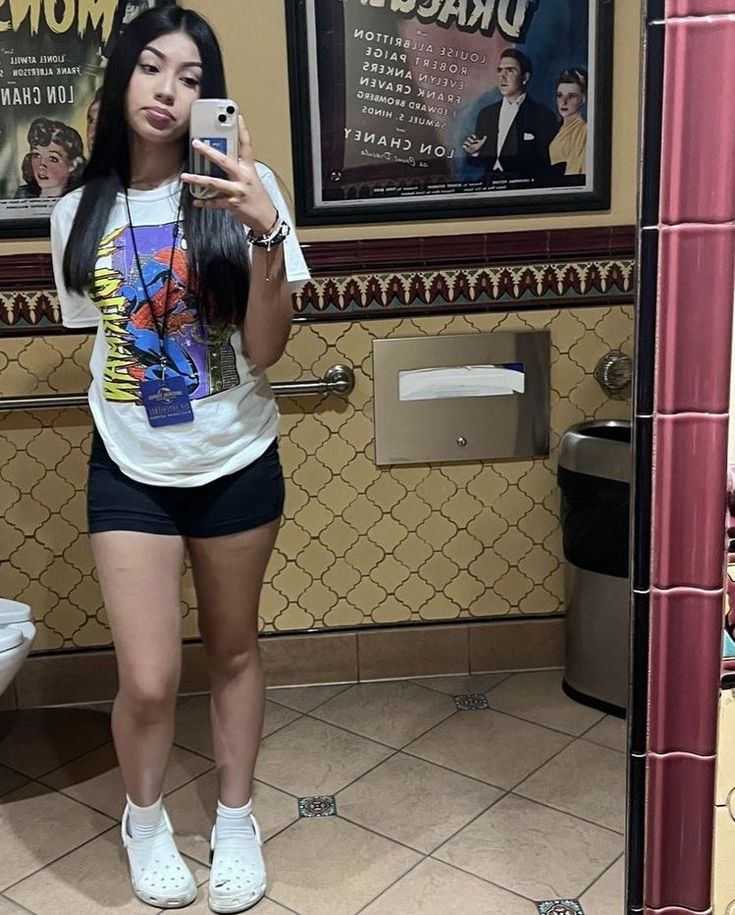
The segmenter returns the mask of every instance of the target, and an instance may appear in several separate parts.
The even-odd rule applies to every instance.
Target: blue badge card
[[[159,427],[192,422],[194,417],[185,379],[174,376],[161,380],[145,381],[141,383],[141,399],[146,410],[149,422],[152,427]]]

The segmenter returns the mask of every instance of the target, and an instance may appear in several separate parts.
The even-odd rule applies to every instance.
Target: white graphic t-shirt
[[[117,195],[98,253],[92,294],[78,295],[65,288],[62,267],[64,251],[81,195],[81,188],[60,199],[51,216],[52,259],[64,327],[76,328],[98,327],[90,364],[92,379],[88,398],[93,418],[110,456],[128,477],[147,484],[183,487],[199,486],[241,469],[258,459],[277,435],[278,413],[266,375],[243,354],[240,329],[231,324],[220,328],[210,325],[194,296],[188,295],[186,240],[175,228],[181,185],[178,180],[150,191],[130,190],[128,196],[144,284],[137,265],[123,193]],[[141,382],[159,377],[161,343],[157,327],[162,327],[165,310],[166,372],[183,378],[191,401],[194,422],[152,428],[141,400]],[[293,228],[283,246],[290,291],[299,289],[310,275]],[[259,162],[258,173],[279,212],[291,224],[288,209],[271,171]],[[172,262],[172,272],[167,301],[166,287]]]

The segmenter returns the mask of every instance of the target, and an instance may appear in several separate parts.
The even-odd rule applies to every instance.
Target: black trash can
[[[566,636],[564,690],[574,699],[620,717],[625,715],[628,697],[630,601],[629,556],[631,454],[631,423],[625,421],[601,420],[580,424],[569,429],[561,438],[558,472],[558,481],[561,491],[561,516],[565,570]]]

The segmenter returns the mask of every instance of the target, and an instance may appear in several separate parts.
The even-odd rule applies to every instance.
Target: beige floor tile
[[[449,676],[417,679],[413,682],[452,696],[463,694],[484,694],[504,681],[508,676],[507,672],[496,674],[490,673],[464,676]]]
[[[57,792],[45,789],[38,785],[29,784],[6,796],[0,804],[0,890],[5,888],[108,829],[114,821]]]
[[[28,779],[24,776],[3,766],[0,766],[0,797],[18,788],[27,783]]]
[[[180,850],[195,859],[205,863],[209,862],[209,843],[216,807],[218,792],[217,771],[211,771],[175,791],[166,798],[166,806],[175,830]],[[261,828],[262,836],[266,840],[298,819],[298,805],[296,799],[259,782],[255,782],[253,790],[253,805],[255,815]]]
[[[181,701],[177,709],[175,742],[180,746],[210,758],[214,759],[209,716],[209,695],[187,697]],[[266,701],[263,729],[263,738],[299,717],[299,714],[274,702]]]
[[[426,859],[366,908],[360,915],[501,915],[538,915],[534,904],[497,887],[492,886],[472,875],[464,873],[439,861]]]
[[[18,884],[7,895],[38,915],[96,915],[102,912],[114,911],[118,915],[147,915],[155,910],[136,899],[131,890],[127,862],[116,827]],[[208,869],[189,861],[198,884],[208,877]]]
[[[309,718],[301,718],[266,739],[262,743],[255,774],[257,779],[298,797],[336,793],[393,753],[387,748],[324,722]]]
[[[617,858],[623,849],[623,837],[573,817],[514,796],[506,796],[434,853],[434,857],[473,873],[509,890],[531,899],[575,898]]]
[[[594,710],[574,701],[565,695],[561,687],[562,673],[558,671],[515,673],[488,694],[488,702],[491,707],[505,713],[577,736],[582,734],[603,717],[603,713]]]
[[[339,815],[427,854],[437,847],[502,796],[502,791],[415,758],[398,753],[337,795],[336,802]]]
[[[627,752],[627,726],[626,721],[612,716],[606,716],[600,722],[584,734],[584,739],[623,753]]]
[[[343,692],[349,688],[350,684],[333,685],[306,687],[293,687],[269,688],[266,694],[268,699],[287,707],[305,713],[312,711],[313,709]]]
[[[417,853],[336,817],[319,819],[302,819],[266,844],[265,854],[269,875],[269,897],[303,915],[353,915],[422,859]]]
[[[55,708],[51,709],[25,709],[18,712],[11,712],[0,714],[0,763],[31,777],[36,777],[88,752],[110,740],[110,725],[109,716],[87,709],[77,708]]]
[[[265,897],[255,907],[248,911],[255,915],[292,915],[292,911],[281,906]],[[207,896],[208,891],[207,886],[209,885],[205,882],[200,888],[199,896],[196,902],[182,910],[187,915],[211,915],[211,911],[208,905]],[[0,909],[0,915],[4,914]]]
[[[501,788],[512,788],[566,746],[572,739],[562,734],[489,710],[459,712],[404,749],[408,753],[476,778]]]
[[[43,777],[41,781],[90,806],[117,819],[121,816],[125,798],[125,792],[113,745],[109,743]],[[212,768],[212,761],[174,745],[171,755],[164,784],[165,795]]]
[[[28,915],[28,910],[22,909],[10,900],[0,896],[0,915]]]
[[[622,858],[599,879],[580,899],[584,911],[590,915],[620,915],[624,908],[625,874],[624,859]]]
[[[399,748],[457,711],[451,697],[421,687],[408,681],[356,685],[313,711],[312,715],[366,737]]]
[[[574,743],[516,788],[516,792],[523,796],[617,831],[623,833],[625,818],[625,790],[626,760],[623,754],[581,740]]]

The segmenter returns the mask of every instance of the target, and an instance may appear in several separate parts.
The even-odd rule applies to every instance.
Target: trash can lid
[[[631,421],[619,420],[594,420],[573,426],[563,434],[560,444],[559,467],[603,479],[608,479],[626,483],[630,482],[632,469],[631,428]]]

